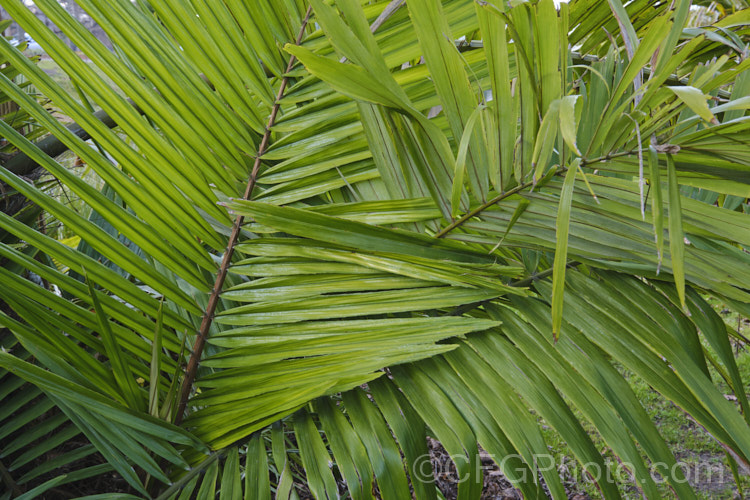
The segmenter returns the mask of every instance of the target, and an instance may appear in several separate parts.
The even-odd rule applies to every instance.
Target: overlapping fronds
[[[4,481],[32,496],[73,479],[112,469],[129,483],[135,496],[166,498],[282,498],[374,498],[438,498],[426,438],[436,438],[451,456],[460,478],[458,498],[479,498],[482,487],[479,446],[527,498],[566,498],[558,472],[539,461],[549,453],[541,426],[558,432],[590,474],[617,468],[594,444],[593,428],[648,498],[665,494],[659,474],[681,499],[695,497],[670,451],[621,373],[634,373],[681,408],[721,443],[732,463],[750,463],[749,407],[725,325],[704,299],[711,294],[744,311],[750,310],[747,201],[750,191],[750,51],[748,44],[750,9],[726,8],[713,26],[689,26],[691,2],[547,0],[528,2],[301,0],[150,0],[78,0],[79,5],[105,30],[116,49],[110,52],[54,0],[35,2],[86,56],[74,53],[18,0],[2,0],[3,6],[82,89],[84,103],[72,98],[9,43],[0,39],[2,55],[92,139],[88,142],[61,124],[6,76],[0,75],[0,89],[94,171],[105,187],[99,191],[74,175],[3,121],[0,134],[82,200],[86,211],[75,210],[2,167],[0,179],[65,225],[82,242],[73,249],[18,219],[0,213],[0,231],[23,244],[0,243],[0,298],[13,312],[0,315],[5,330],[0,361],[4,404],[0,436],[29,424],[29,431],[0,449]],[[20,457],[8,467],[4,458],[46,433],[82,444],[48,466],[16,478]],[[97,450],[107,464],[56,476],[51,470]],[[603,473],[594,479],[604,497],[620,498],[623,486]],[[716,373],[736,393],[737,407],[718,389]],[[47,451],[37,445],[28,452],[29,461]]]

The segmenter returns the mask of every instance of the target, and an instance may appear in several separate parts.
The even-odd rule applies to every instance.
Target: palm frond
[[[526,498],[567,497],[557,471],[540,460],[549,454],[541,426],[547,425],[566,440],[607,498],[624,493],[604,472],[616,467],[593,443],[601,437],[648,498],[664,493],[653,473],[661,474],[680,498],[695,497],[672,454],[622,374],[633,372],[681,408],[721,443],[733,461],[750,462],[749,406],[724,323],[704,301],[709,293],[748,311],[750,224],[741,208],[749,195],[747,8],[727,15],[713,25],[689,29],[690,3],[573,0],[570,4],[443,1],[388,2],[271,0],[251,2],[80,0],[79,5],[102,27],[116,48],[112,53],[53,0],[36,3],[88,59],[76,55],[19,0],[4,0],[4,6],[103,112],[76,101],[7,41],[0,40],[2,56],[97,144],[95,149],[4,75],[0,75],[0,90],[90,167],[105,185],[100,190],[76,177],[8,123],[0,122],[2,136],[82,200],[82,214],[3,167],[0,180],[64,224],[82,242],[74,249],[9,215],[0,214],[1,299],[14,311],[0,316],[6,348],[0,355],[4,407],[0,435],[15,436],[0,454],[14,457],[6,478],[29,495],[107,470],[124,477],[136,495],[161,498],[277,498],[374,498],[438,498],[426,437],[438,439],[460,474],[459,499],[481,497],[480,446]],[[60,442],[85,442],[46,466],[22,469]],[[108,463],[56,476],[53,471],[97,450]],[[715,372],[734,390],[742,414],[718,390]],[[56,440],[18,451],[48,431]],[[43,414],[48,415],[23,434],[17,431]],[[26,279],[23,273],[38,275],[46,287]]]

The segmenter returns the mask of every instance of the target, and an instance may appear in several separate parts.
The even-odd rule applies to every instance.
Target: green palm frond
[[[74,53],[19,0],[1,3],[102,111],[97,113],[68,94],[7,41],[0,40],[2,56],[84,132],[63,126],[6,75],[0,75],[0,90],[90,167],[105,187],[98,189],[76,176],[3,121],[2,137],[58,179],[86,208],[81,213],[3,167],[0,180],[64,224],[82,242],[74,249],[0,212],[0,298],[13,312],[0,315],[3,328],[0,436],[15,436],[0,448],[5,483],[29,495],[104,471],[115,471],[140,498],[361,498],[438,498],[427,439],[436,438],[451,457],[459,476],[458,499],[481,497],[480,447],[526,498],[566,498],[557,470],[541,462],[549,453],[542,426],[552,427],[593,477],[603,497],[620,498],[623,485],[608,479],[616,466],[594,443],[601,437],[647,498],[665,494],[656,471],[680,498],[695,498],[673,455],[621,373],[634,373],[682,409],[721,443],[733,463],[750,463],[749,406],[726,326],[704,299],[711,294],[747,312],[750,224],[743,209],[750,194],[748,9],[727,10],[714,25],[688,28],[691,2],[522,2],[229,0],[79,0],[79,5],[103,28],[116,49],[111,52],[54,0],[36,3],[87,58]],[[41,468],[22,469],[53,445],[74,439],[80,446]],[[107,463],[62,474],[77,460],[97,451]],[[715,372],[733,389],[741,412],[718,389]],[[17,453],[48,432],[55,440]],[[24,272],[41,277],[44,287],[26,279]]]

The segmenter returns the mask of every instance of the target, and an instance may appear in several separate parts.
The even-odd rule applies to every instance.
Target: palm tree
[[[300,482],[316,498],[405,498],[436,498],[426,436],[439,440],[460,474],[459,499],[480,497],[479,445],[526,498],[566,497],[556,470],[541,463],[549,451],[540,428],[554,428],[608,499],[623,495],[610,473],[625,470],[643,495],[660,497],[659,474],[681,499],[695,497],[674,457],[623,376],[624,369],[641,377],[720,441],[736,470],[750,462],[750,408],[729,340],[733,334],[705,300],[711,294],[745,314],[750,310],[750,221],[743,212],[750,191],[748,9],[731,12],[711,26],[686,29],[692,2],[538,1],[395,0],[390,2],[275,0],[78,0],[78,4],[107,34],[116,50],[110,52],[54,0],[35,2],[91,62],[76,55],[18,0],[2,0],[2,5],[71,77],[91,102],[78,103],[3,40],[2,54],[96,143],[92,147],[2,76],[0,89],[94,170],[106,186],[100,191],[70,173],[2,121],[2,135],[84,201],[87,211],[77,211],[2,168],[0,178],[82,238],[74,249],[2,213],[0,229],[25,244],[1,244],[0,297],[14,313],[1,313],[3,393],[12,404],[2,417],[2,477],[9,491],[34,496],[77,479],[115,471],[137,495],[164,498],[271,498],[296,498]],[[51,448],[38,438],[71,444],[59,460],[31,467]],[[620,462],[608,460],[592,442],[592,427]],[[79,468],[76,461],[97,451],[104,462]],[[117,129],[100,122],[89,104],[99,105]],[[740,410],[719,389],[720,380],[732,389]],[[43,287],[24,278],[26,272],[41,277]],[[91,66],[114,81],[114,90]]]

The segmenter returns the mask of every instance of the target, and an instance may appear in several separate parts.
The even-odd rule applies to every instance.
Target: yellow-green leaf
[[[563,295],[567,257],[569,228],[573,191],[577,168],[580,160],[576,159],[569,167],[561,191],[556,223],[556,247],[553,268],[552,313],[552,320],[553,338],[557,341],[562,323]]]
[[[577,128],[575,108],[576,102],[579,96],[575,95],[573,96],[566,96],[562,98],[559,111],[560,125],[561,134],[565,142],[577,155],[581,155],[576,143],[576,138]]]
[[[690,86],[670,86],[669,89],[676,94],[678,98],[705,121],[713,123],[718,123],[714,115],[708,106],[707,100],[708,98],[700,89]]]
[[[685,278],[684,259],[685,245],[682,221],[680,194],[676,171],[672,155],[668,154],[667,159],[669,185],[668,183],[669,206],[669,227],[670,247],[673,275],[682,308],[687,311],[685,301]]]

